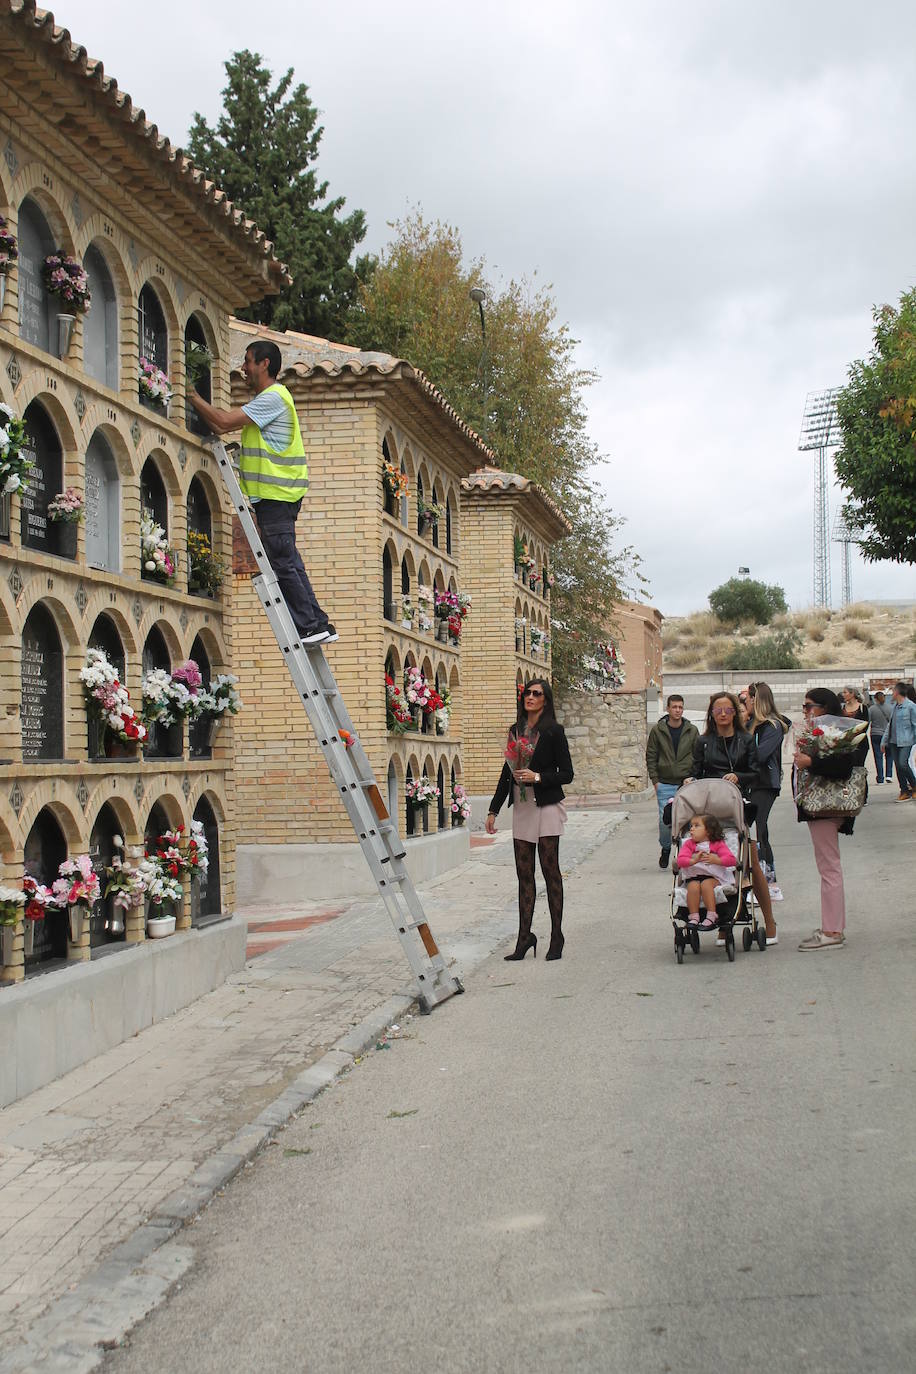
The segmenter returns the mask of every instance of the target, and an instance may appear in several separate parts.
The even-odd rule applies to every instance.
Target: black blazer
[[[539,806],[551,805],[564,799],[563,784],[569,784],[573,779],[574,773],[567,741],[563,728],[557,721],[548,721],[539,727],[538,740],[528,766],[533,771],[541,774],[541,783],[525,785],[533,788],[535,802]],[[490,813],[497,815],[507,798],[510,807],[513,801],[513,775],[506,761],[489,808]],[[517,728],[514,723],[510,730],[515,735]]]

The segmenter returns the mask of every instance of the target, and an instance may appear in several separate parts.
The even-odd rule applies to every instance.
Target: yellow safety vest
[[[288,447],[281,451],[273,449],[265,440],[257,425],[249,421],[242,429],[239,479],[242,489],[249,498],[296,502],[308,491],[308,470],[301,432],[292,396],[287,388],[276,382],[265,390],[281,395],[288,409],[292,424],[292,438]]]

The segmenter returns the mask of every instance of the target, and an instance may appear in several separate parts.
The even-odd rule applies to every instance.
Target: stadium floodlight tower
[[[808,392],[798,446],[799,451],[816,451],[814,506],[814,606],[829,608],[831,603],[829,542],[829,516],[828,449],[837,447],[841,441],[836,401],[841,388],[833,388],[818,392]]]
[[[843,571],[842,590],[842,607],[848,606],[851,601],[851,546],[859,542],[862,529],[849,525],[841,509],[835,517],[832,535],[833,542],[839,543],[842,548],[842,567]]]

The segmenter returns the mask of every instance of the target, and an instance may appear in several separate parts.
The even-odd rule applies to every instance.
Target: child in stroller
[[[681,965],[688,942],[694,954],[700,953],[701,931],[716,931],[717,943],[723,942],[728,960],[735,959],[734,925],[743,925],[743,948],[748,951],[755,942],[762,951],[766,946],[765,926],[758,919],[752,884],[750,838],[739,788],[726,779],[702,778],[683,784],[671,802],[671,828],[678,845],[678,859],[673,861],[674,879],[671,897],[671,911],[676,959]],[[702,926],[689,920],[688,889],[682,878],[684,871],[679,862],[684,842],[691,837],[691,821],[704,817],[704,830],[711,817],[719,824],[732,866],[722,865],[721,874],[710,874],[714,887],[712,908],[707,902],[707,921]],[[709,854],[701,856],[693,852],[693,863],[708,862]]]
[[[717,818],[710,814],[697,814],[691,820],[689,826],[689,838],[684,841],[677,855],[677,866],[687,883],[688,924],[708,931],[718,926],[716,908],[716,887],[734,886],[734,869],[737,859],[725,842],[723,829]],[[704,920],[700,923],[700,910],[701,900],[706,913]]]

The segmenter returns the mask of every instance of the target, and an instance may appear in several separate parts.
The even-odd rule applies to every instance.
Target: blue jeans
[[[328,618],[317,601],[296,544],[295,524],[302,502],[291,502],[263,499],[255,503],[254,510],[262,543],[269,562],[277,577],[279,585],[297,631],[303,635],[328,627]]]
[[[671,849],[672,839],[670,827],[664,823],[663,818],[664,807],[675,795],[681,784],[672,784],[659,781],[656,792],[659,816],[659,826],[658,831],[660,847],[664,849]]]
[[[912,744],[895,747],[897,775],[901,792],[916,792],[916,779],[909,765],[909,756],[912,750]]]
[[[881,784],[884,780],[884,755],[881,746],[882,735],[873,733],[870,737],[876,772],[876,783]]]

